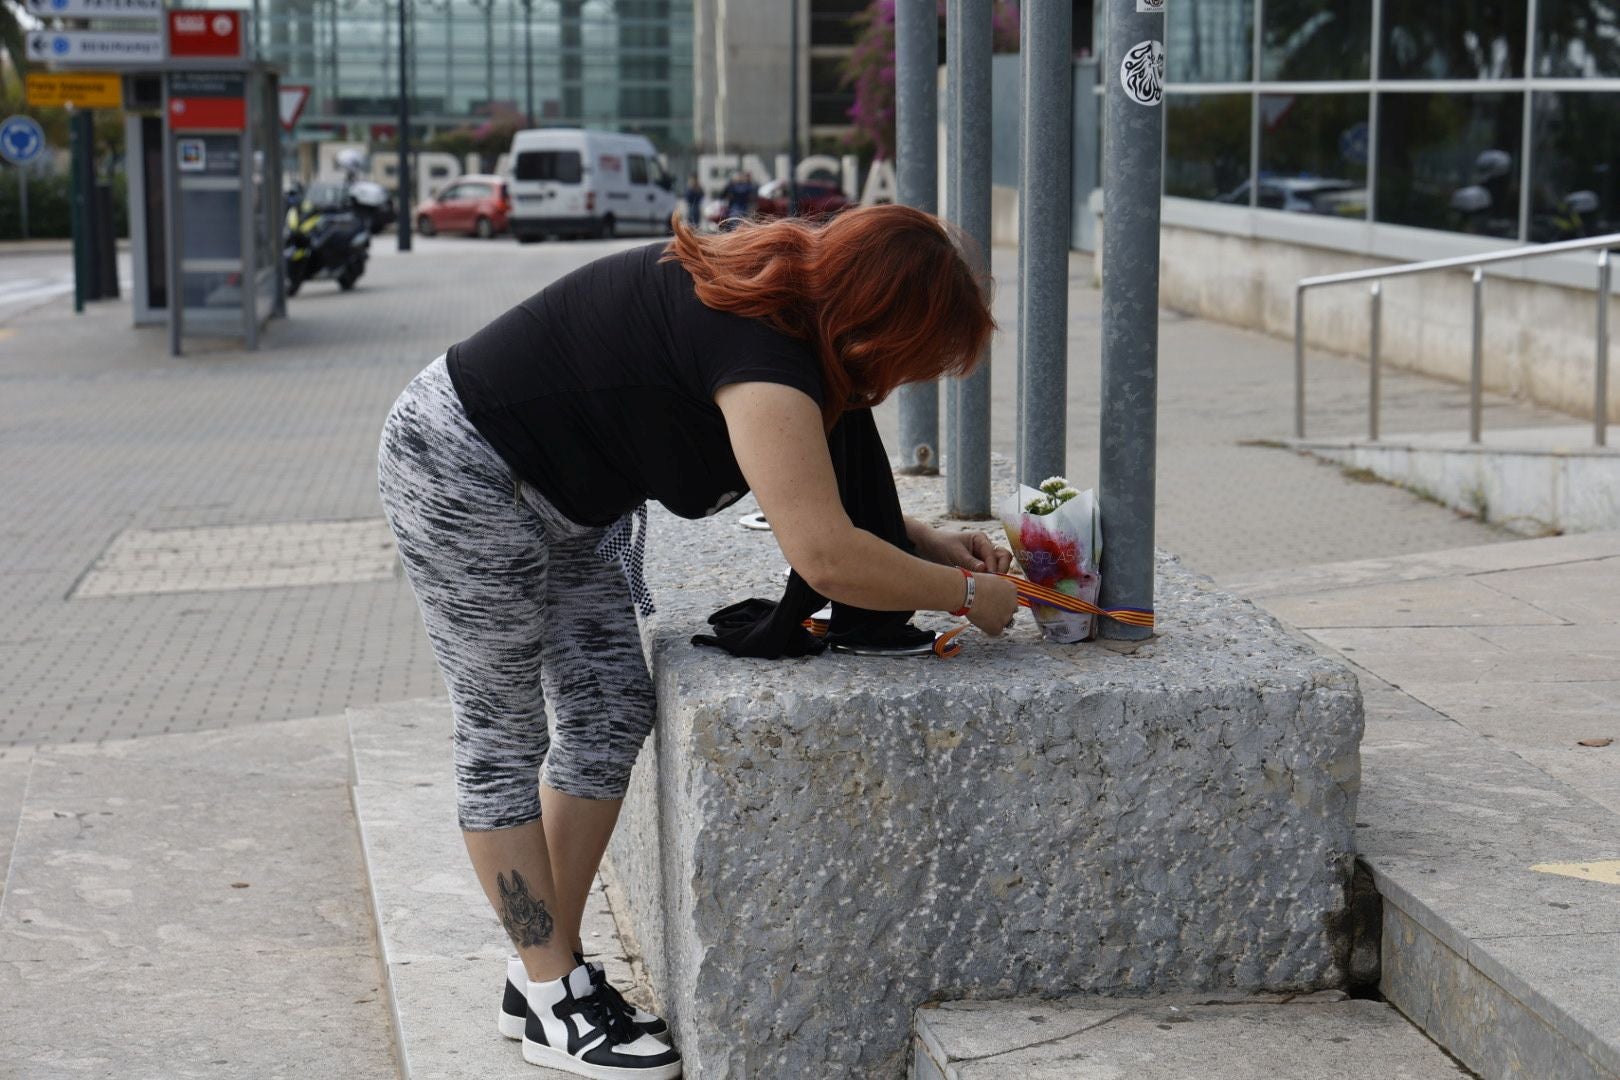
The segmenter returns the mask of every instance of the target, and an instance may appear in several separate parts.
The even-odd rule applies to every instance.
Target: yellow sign
[[[1534,864],[1530,869],[1534,871],[1612,884],[1620,885],[1620,860],[1603,860],[1583,863],[1559,864]]]
[[[80,109],[110,108],[119,110],[123,106],[121,78],[117,73],[75,73],[61,74],[29,73],[26,78],[26,99],[29,105],[40,107],[58,107],[69,106]]]

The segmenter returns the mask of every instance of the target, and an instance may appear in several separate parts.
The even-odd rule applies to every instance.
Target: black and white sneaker
[[[527,974],[520,958],[512,957],[508,962],[506,983],[498,1023],[501,1034],[512,1040],[523,1039],[527,1011],[526,996]],[[670,1030],[664,1020],[626,1001],[616,987],[607,981],[603,964],[587,961],[576,952],[576,960],[585,965],[590,973],[592,983],[608,1003],[629,1016],[632,1023],[643,1032],[668,1043]]]
[[[596,1080],[672,1080],[682,1074],[681,1058],[675,1049],[639,1030],[597,990],[587,966],[580,965],[562,979],[527,983],[527,1015],[523,1040],[523,1057],[530,1064],[549,1067]]]

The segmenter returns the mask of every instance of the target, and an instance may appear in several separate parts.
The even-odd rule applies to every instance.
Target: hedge
[[[69,197],[70,183],[67,174],[31,175],[28,181],[29,237],[34,239],[67,238],[71,236]],[[15,169],[0,170],[0,240],[15,240],[21,238],[18,180]],[[125,176],[120,173],[113,176],[113,209],[117,237],[128,237],[128,213]]]

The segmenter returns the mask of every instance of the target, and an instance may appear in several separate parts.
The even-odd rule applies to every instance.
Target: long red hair
[[[824,395],[823,418],[829,428],[846,408],[875,404],[901,384],[967,374],[977,365],[995,328],[986,287],[964,257],[954,236],[938,218],[903,205],[852,208],[821,224],[793,218],[741,225],[730,233],[700,235],[678,220],[665,259],[678,261],[691,273],[699,299],[711,308],[760,319],[815,348],[821,364]]]

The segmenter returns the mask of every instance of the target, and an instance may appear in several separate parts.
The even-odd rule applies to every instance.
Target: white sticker
[[[1162,100],[1165,65],[1165,56],[1163,44],[1157,40],[1143,41],[1128,51],[1122,62],[1120,76],[1122,87],[1130,98],[1137,103],[1148,106],[1158,106]]]
[[[1152,14],[1163,13],[1165,9],[1165,0],[1136,0],[1136,9],[1137,13],[1148,13]]]

